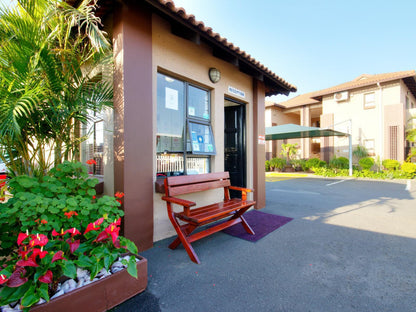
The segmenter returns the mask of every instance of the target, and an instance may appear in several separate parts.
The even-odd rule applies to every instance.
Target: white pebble
[[[63,293],[67,293],[75,289],[77,284],[73,279],[70,279],[66,281],[62,284],[62,290],[65,292]]]

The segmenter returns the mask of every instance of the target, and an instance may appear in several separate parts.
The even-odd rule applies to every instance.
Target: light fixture
[[[211,81],[211,82],[215,83],[219,82],[221,78],[221,74],[219,70],[215,68],[210,68],[209,71],[209,77]]]

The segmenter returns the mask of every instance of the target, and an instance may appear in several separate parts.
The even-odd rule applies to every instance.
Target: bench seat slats
[[[243,201],[235,198],[228,201],[212,204],[202,207],[190,210],[189,216],[186,216],[184,212],[176,213],[176,216],[181,219],[193,222],[198,224],[203,223],[209,220],[222,216],[226,217],[232,212],[236,210],[254,205],[255,201]]]

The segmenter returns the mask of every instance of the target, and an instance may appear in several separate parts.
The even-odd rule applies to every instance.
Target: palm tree
[[[80,124],[88,121],[91,113],[101,111],[103,107],[112,105],[112,83],[105,77],[111,77],[111,64],[111,46],[106,37],[106,33],[101,29],[100,19],[93,15],[97,5],[89,0],[82,1],[78,7],[72,7],[62,0],[19,0],[17,6],[11,9],[1,9],[0,16],[0,159],[9,164],[9,168],[14,175],[25,174],[41,176],[55,164],[78,157],[80,142],[87,138],[79,135]]]

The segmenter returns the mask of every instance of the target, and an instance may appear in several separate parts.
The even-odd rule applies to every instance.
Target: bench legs
[[[192,261],[198,264],[200,264],[200,260],[199,259],[187,238],[190,234],[197,226],[192,225],[190,224],[182,230],[180,225],[176,219],[172,211],[170,214],[169,212],[169,218],[174,228],[178,235],[178,236],[169,246],[169,248],[174,249],[175,249],[181,242],[189,256]]]
[[[194,250],[190,244],[195,241],[217,232],[234,225],[240,223],[242,224],[247,233],[253,235],[255,234],[251,227],[248,224],[242,215],[251,207],[247,207],[239,210],[230,218],[226,221],[222,223],[213,226],[205,230],[192,235],[191,234],[199,225],[189,223],[181,226],[178,221],[173,212],[168,213],[171,222],[178,236],[169,246],[170,249],[176,249],[181,242],[191,260],[196,263],[200,265],[200,261]]]

